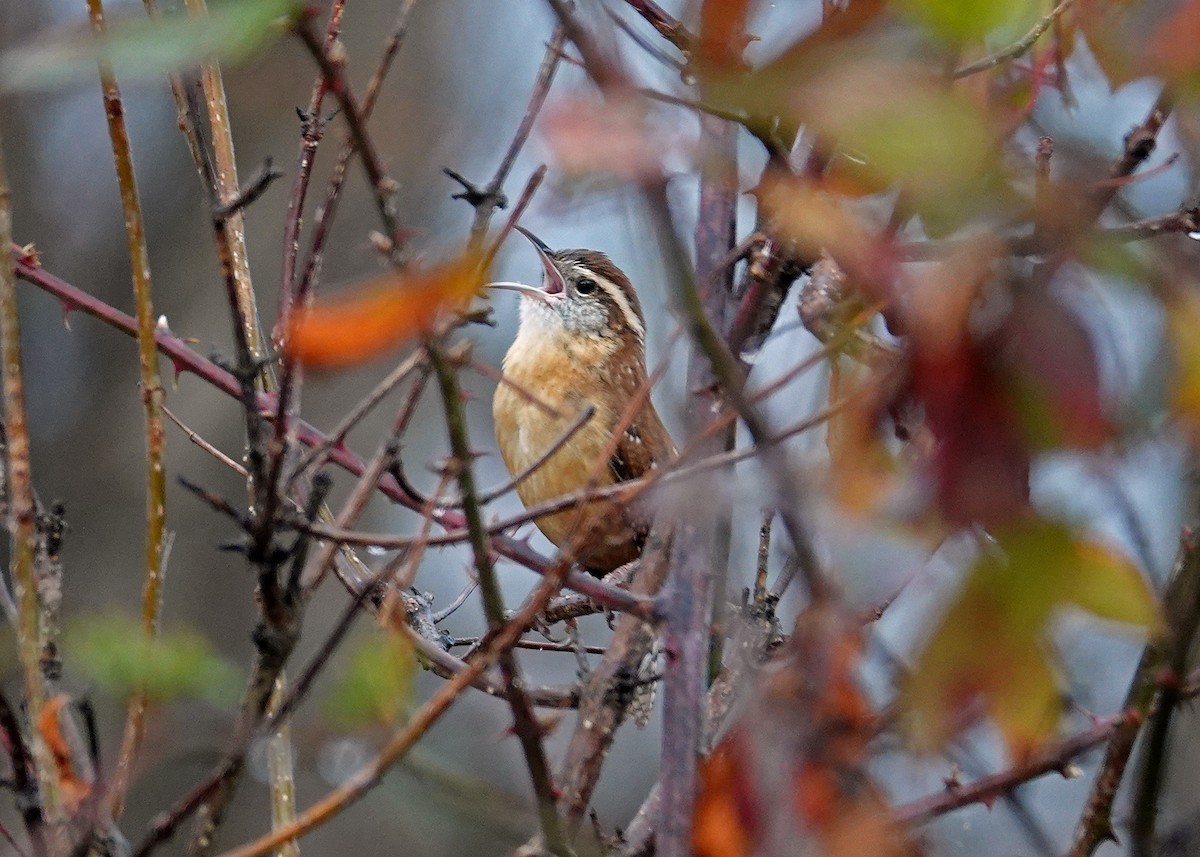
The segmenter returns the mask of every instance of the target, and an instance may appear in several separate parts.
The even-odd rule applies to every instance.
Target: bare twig
[[[158,369],[158,356],[154,339],[156,318],[153,307],[149,256],[129,137],[119,88],[111,63],[101,59],[99,70],[107,123],[114,159],[123,213],[136,309],[140,380],[146,427],[146,507],[145,578],[142,606],[142,633],[149,640],[157,636],[163,584],[163,548],[165,532],[165,494],[163,401],[164,393]],[[142,741],[147,703],[145,688],[138,688],[130,698],[117,767],[109,787],[110,812],[115,819],[121,816],[132,769]],[[101,0],[86,0],[92,27],[97,34],[105,33],[104,12]]]
[[[163,413],[186,434],[190,441],[212,456],[218,461],[244,478],[248,478],[248,473],[242,465],[218,449],[185,424],[168,408],[164,404]]]
[[[365,509],[370,498],[377,489],[377,482],[393,465],[398,455],[400,440],[414,414],[424,388],[424,374],[418,380],[401,406],[393,422],[389,436],[382,442],[361,475],[334,521],[334,526],[342,527],[353,526]],[[331,565],[338,547],[335,543],[329,542],[321,548],[301,576],[300,586],[308,592],[318,585]],[[428,539],[427,534],[423,533],[418,538]]]
[[[228,107],[220,68],[215,60],[201,64],[201,79],[212,137],[212,145],[215,161],[214,184],[209,189],[219,204],[237,198],[240,190]],[[229,259],[235,283],[242,332],[256,361],[262,354],[257,323],[258,316],[256,302],[248,264],[243,217],[240,211],[235,211],[222,220],[221,230],[228,245]],[[202,20],[208,16],[206,0],[184,0],[187,11],[192,18]]]
[[[485,253],[480,265],[481,269],[485,271],[489,270],[504,241],[513,230],[526,210],[544,179],[547,171],[546,164],[540,164],[530,176],[517,202],[512,208],[506,221]]]
[[[342,784],[303,813],[293,824],[272,832],[253,842],[225,853],[220,857],[261,857],[271,852],[281,843],[295,838],[328,821],[365,795],[390,767],[402,759],[415,744],[456,700],[464,689],[498,660],[503,652],[509,651],[527,627],[533,623],[541,610],[562,584],[566,565],[560,562],[537,586],[518,613],[497,632],[489,635],[488,642],[464,670],[444,685],[414,713],[407,723],[387,743],[376,757],[357,771]]]
[[[276,169],[273,165],[272,159],[268,157],[251,176],[245,186],[238,188],[233,196],[222,201],[214,207],[213,216],[222,220],[226,220],[236,213],[240,212],[255,202],[275,180],[283,176],[282,172]]]
[[[18,621],[15,628],[22,671],[26,712],[30,722],[37,723],[47,698],[41,668],[41,642],[39,638],[39,600],[34,568],[36,544],[36,509],[32,486],[30,448],[23,383],[19,317],[13,263],[0,264],[0,336],[3,412],[6,439],[8,490],[7,528],[9,533],[10,573],[18,609]],[[53,760],[40,733],[33,731],[29,740],[44,821],[53,826],[59,822],[62,808]],[[0,147],[0,247],[11,243],[12,228],[8,180]]]
[[[295,468],[295,476],[323,466],[331,449],[341,445],[350,431],[389,393],[415,372],[422,369],[424,361],[424,352],[418,349],[402,361],[361,400],[353,406],[321,443],[313,446],[305,457]]]
[[[293,823],[295,819],[295,785],[290,730],[290,722],[281,722],[268,739],[266,751],[271,800],[271,816],[272,828],[276,829]],[[268,708],[268,717],[275,712],[284,697],[287,687],[286,675],[282,672],[277,676],[274,690]],[[276,852],[276,857],[299,857],[300,853],[297,842],[291,840],[280,845]]]
[[[313,290],[320,273],[325,243],[328,238],[350,160],[356,150],[354,140],[348,133],[339,151],[336,162],[327,186],[326,194],[314,217],[315,224],[311,235],[309,252],[303,273],[295,288],[294,300],[304,303]],[[416,0],[402,0],[393,25],[385,44],[384,52],[368,85],[361,107],[361,115],[364,122],[369,119],[386,76],[389,71],[407,32],[409,20]]]
[[[631,616],[623,616],[618,622],[602,659],[588,677],[580,701],[580,713],[558,777],[560,792],[559,802],[571,833],[575,834],[583,819],[600,776],[603,762],[638,690],[637,683],[640,663],[652,650],[655,633],[647,624]],[[634,591],[650,597],[658,592],[667,576],[669,543],[656,531],[652,531],[637,566],[638,571],[633,581]]]
[[[390,243],[389,254],[394,261],[401,262],[404,234],[396,217],[392,197],[396,188],[395,182],[388,177],[372,140],[366,130],[366,118],[345,78],[343,67],[332,59],[329,52],[314,32],[310,20],[302,15],[293,28],[316,62],[325,80],[329,91],[338,101],[355,148],[363,165],[387,237]]]
[[[924,824],[941,815],[974,803],[990,803],[1020,785],[1049,773],[1058,772],[1065,775],[1071,761],[1078,756],[1102,744],[1114,736],[1121,728],[1141,722],[1142,716],[1134,711],[1124,711],[1103,719],[1074,736],[1044,748],[1023,764],[979,779],[968,785],[948,788],[943,792],[902,805],[894,809],[897,820],[910,825]]]
[[[625,2],[655,29],[662,37],[687,56],[690,52],[696,40],[695,36],[688,31],[680,21],[668,13],[652,0],[625,0]]]
[[[952,74],[953,79],[959,79],[992,69],[1005,62],[1018,58],[1029,50],[1045,32],[1051,28],[1070,7],[1074,4],[1075,0],[1062,0],[1054,8],[1042,18],[1022,37],[1006,47],[957,69]]]
[[[1168,680],[1160,681],[1154,710],[1151,714],[1138,767],[1130,826],[1132,853],[1137,857],[1148,857],[1157,852],[1155,832],[1160,790],[1167,773],[1168,759],[1166,754],[1172,719],[1182,698],[1183,682],[1195,639],[1200,627],[1200,548],[1193,533],[1186,533],[1183,541],[1179,566],[1170,591],[1164,599],[1168,620],[1168,640],[1160,646],[1150,646],[1159,664],[1152,675],[1157,679],[1159,670],[1168,669]]]
[[[498,633],[504,628],[505,612],[501,591],[495,573],[480,504],[476,492],[471,462],[473,458],[456,370],[451,358],[437,341],[428,341],[427,351],[440,387],[453,460],[450,465],[456,473],[485,613],[492,633]],[[499,653],[498,662],[505,681],[507,698],[513,715],[514,731],[522,747],[538,804],[539,815],[546,848],[553,854],[565,857],[571,853],[556,805],[555,791],[544,752],[541,732],[524,693],[516,659],[508,648]]]
[[[299,239],[306,197],[317,149],[324,133],[324,121],[321,116],[322,107],[327,90],[327,82],[324,75],[318,75],[313,84],[307,111],[298,110],[301,120],[301,136],[285,223],[281,272],[278,331],[285,331],[295,302],[295,271],[299,247]],[[326,28],[323,49],[329,51],[339,37],[345,0],[333,0]]]

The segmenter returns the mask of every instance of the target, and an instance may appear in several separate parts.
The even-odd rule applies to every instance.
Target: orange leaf
[[[389,273],[361,285],[351,296],[343,296],[296,312],[289,329],[286,347],[291,355],[307,365],[322,368],[348,367],[368,360],[428,330],[443,309],[464,306],[480,287],[482,274],[475,259],[465,258],[424,272]]]
[[[737,63],[748,41],[745,30],[749,9],[749,0],[705,0],[700,11],[700,54],[704,61],[720,67]]]
[[[1174,78],[1195,73],[1200,57],[1200,3],[1196,0],[1186,0],[1159,27],[1149,43],[1149,48],[1152,59],[1167,76]]]
[[[69,699],[65,694],[59,694],[47,701],[40,714],[37,725],[38,731],[51,754],[59,781],[60,795],[68,812],[74,814],[91,790],[91,785],[77,776],[72,763],[70,747],[61,730],[60,712]]]
[[[701,765],[699,791],[696,803],[692,835],[692,848],[698,857],[749,857],[757,845],[760,820],[756,811],[758,803],[754,793],[754,784],[744,766],[745,758],[744,736],[736,727]]]

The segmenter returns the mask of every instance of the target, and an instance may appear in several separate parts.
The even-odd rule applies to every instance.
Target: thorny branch
[[[9,245],[14,254],[17,275],[60,299],[68,309],[77,309],[130,335],[137,329],[132,318],[45,271],[19,247]],[[231,372],[200,356],[183,340],[166,331],[158,331],[155,338],[160,352],[174,363],[177,371],[188,371],[227,395],[241,400],[244,395],[243,387]],[[608,585],[583,572],[572,570],[567,572],[564,585],[615,610],[633,612],[648,618],[653,615],[653,608],[649,601],[631,596],[628,592]],[[544,576],[551,567],[548,562],[525,544],[504,536],[492,536],[492,546],[499,554],[515,561]],[[384,495],[406,507],[419,512],[424,502],[410,495],[389,475],[379,480],[379,489]],[[362,476],[365,465],[361,458],[344,446],[331,446],[328,455],[329,461],[356,476]],[[303,421],[296,421],[297,440],[308,446],[328,445],[326,436]],[[448,530],[464,529],[462,515],[446,509],[434,516],[439,525]],[[260,413],[273,413],[276,409],[274,397],[260,392],[255,400]]]

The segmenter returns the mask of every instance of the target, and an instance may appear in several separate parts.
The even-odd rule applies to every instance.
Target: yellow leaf
[[[1077,544],[1077,570],[1071,600],[1078,607],[1102,618],[1147,629],[1155,634],[1164,631],[1164,620],[1158,604],[1143,575],[1129,561],[1103,546],[1092,544]]]
[[[290,354],[305,364],[321,368],[347,367],[366,361],[428,330],[444,309],[464,306],[478,290],[482,282],[482,272],[474,259],[461,260],[422,272],[391,272],[361,285],[353,293],[297,311],[289,330],[286,347]]]
[[[1184,292],[1168,308],[1168,332],[1174,351],[1174,363],[1175,375],[1172,396],[1174,407],[1182,418],[1194,429],[1200,428],[1200,297]]]

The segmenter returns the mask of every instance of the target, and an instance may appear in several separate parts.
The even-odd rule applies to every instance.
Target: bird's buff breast
[[[609,413],[598,400],[600,354],[569,356],[561,343],[543,341],[542,348],[526,348],[518,339],[504,362],[504,374],[513,384],[500,383],[492,403],[498,447],[509,472],[517,475],[538,462],[590,404],[598,410],[564,445],[517,485],[516,492],[527,508],[582,489],[588,485],[605,486],[614,482],[606,457],[613,425],[620,415]],[[563,548],[577,530],[587,530],[591,551],[576,558],[585,565],[615,566],[636,556],[637,548],[621,507],[610,502],[598,501],[537,518],[536,524],[552,543]],[[520,390],[536,396],[544,407],[529,400]]]

